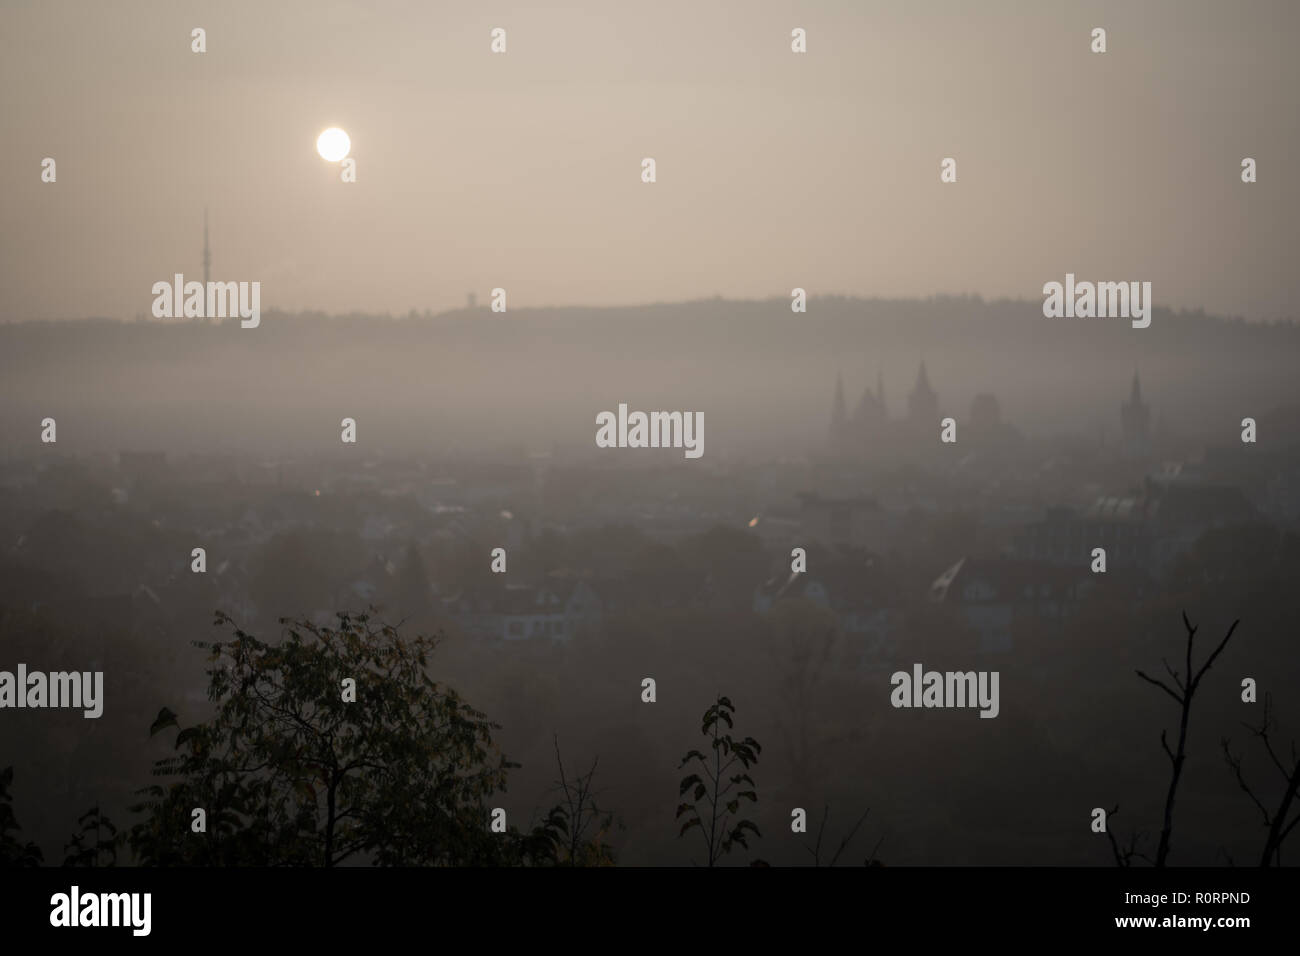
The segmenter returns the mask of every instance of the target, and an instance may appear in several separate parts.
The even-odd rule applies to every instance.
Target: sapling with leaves
[[[732,735],[734,706],[727,697],[719,696],[703,715],[701,732],[710,741],[711,755],[691,748],[678,766],[680,770],[695,762],[700,770],[685,775],[680,783],[679,795],[684,797],[690,792],[690,801],[678,804],[676,819],[686,818],[679,832],[679,838],[694,828],[706,843],[707,865],[713,867],[737,845],[748,849],[747,834],[762,837],[757,825],[740,815],[742,801],[757,802],[756,785],[747,771],[757,763],[761,747],[751,736],[737,741]]]
[[[91,808],[78,819],[80,830],[72,835],[65,847],[64,867],[78,866],[89,867],[112,866],[117,865],[118,849],[125,841],[127,835],[119,832],[115,824],[97,806]]]
[[[0,771],[0,867],[35,867],[43,864],[43,855],[41,849],[32,841],[23,842],[19,835],[20,827],[12,807],[12,797],[9,790],[14,778],[14,770],[11,765]]]

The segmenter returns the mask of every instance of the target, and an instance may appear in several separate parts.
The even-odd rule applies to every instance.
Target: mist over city
[[[362,911],[428,893],[469,926],[511,888],[470,870],[520,868],[540,907],[567,889],[543,868],[855,868],[840,879],[901,919],[923,904],[962,926],[958,901],[1007,925],[1020,892],[1037,913],[1121,924],[1138,912],[1246,927],[1287,896],[1262,880],[1293,864],[1300,799],[1300,614],[1290,591],[1300,573],[1300,274],[1296,270],[1300,6],[1279,2],[825,2],[504,3],[324,0],[93,4],[53,0],[0,10],[0,867],[40,874],[14,912],[43,929],[105,927],[168,939],[211,894],[343,900],[338,867],[371,869],[346,899]],[[604,870],[586,875],[596,915],[622,912]],[[744,905],[765,908],[766,883],[746,883]]]
[[[583,768],[598,757],[611,857],[625,864],[687,864],[692,851],[671,841],[676,761],[701,713],[719,692],[735,702],[739,724],[763,744],[754,819],[765,833],[788,829],[789,807],[808,807],[847,830],[870,807],[856,850],[892,863],[1108,863],[1109,849],[1079,824],[1078,791],[1123,798],[1125,823],[1159,819],[1164,702],[1132,674],[1180,650],[1183,611],[1210,635],[1242,620],[1196,726],[1205,741],[1241,734],[1237,684],[1247,675],[1280,692],[1296,679],[1286,582],[1300,556],[1300,411],[1292,399],[1297,332],[1289,323],[1261,325],[1157,309],[1151,327],[1044,319],[1040,303],[951,298],[905,301],[812,298],[804,315],[782,300],[495,312],[468,307],[433,316],[266,314],[255,331],[227,322],[83,321],[0,326],[4,346],[3,627],[10,658],[105,673],[105,714],[91,725],[78,714],[10,711],[5,724],[24,824],[56,857],[69,822],[91,801],[120,816],[163,748],[142,737],[163,705],[193,721],[209,715],[204,657],[189,642],[220,639],[213,612],[270,641],[288,616],[328,625],[340,613],[366,613],[442,639],[429,670],[502,725],[495,742],[517,763],[505,806],[524,821],[546,809],[556,751]],[[1257,825],[1221,755],[1204,746],[1183,787],[1179,856],[1188,863],[1251,858]],[[890,675],[913,665],[1001,673],[1001,712],[990,722],[964,711],[915,713],[890,706]],[[619,407],[699,410],[707,424],[698,460],[670,448],[598,448],[596,415]],[[759,843],[765,863],[803,863],[798,840]],[[57,443],[39,442],[44,417],[57,421]],[[643,677],[658,684],[653,706],[639,699]],[[1258,442],[1242,443],[1245,417],[1257,422]],[[805,550],[807,572],[792,574],[794,548]],[[953,419],[956,442],[940,441],[942,419]],[[355,422],[355,443],[340,441],[344,418]],[[1104,574],[1094,571],[1096,546],[1108,549]],[[192,571],[196,546],[205,548],[205,573]]]

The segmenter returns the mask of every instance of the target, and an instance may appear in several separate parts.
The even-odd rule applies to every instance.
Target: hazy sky
[[[0,0],[0,285],[4,319],[148,315],[152,284],[177,272],[201,279],[202,208],[210,206],[214,279],[262,282],[262,309],[441,310],[505,286],[511,307],[785,295],[796,285],[818,293],[920,297],[943,292],[1039,299],[1043,283],[1073,271],[1080,279],[1152,281],[1155,304],[1257,318],[1293,317],[1297,294],[1297,185],[1300,4],[1289,2],[799,2],[763,0],[543,3],[309,0],[109,3]],[[331,124],[351,133],[359,181],[349,185],[314,150],[316,135]],[[942,157],[958,159],[958,183],[939,184]],[[1259,161],[1259,183],[1239,182],[1243,156]],[[490,29],[508,30],[508,53],[489,53]],[[1108,53],[1089,52],[1092,27],[1108,29]],[[808,54],[790,53],[790,30],[808,30]],[[658,183],[639,181],[643,156],[657,159]],[[208,52],[190,53],[192,27],[206,28]],[[58,183],[39,181],[44,156],[57,159]]]

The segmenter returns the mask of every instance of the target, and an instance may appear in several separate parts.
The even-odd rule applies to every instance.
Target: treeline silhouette
[[[512,764],[493,739],[500,726],[429,674],[439,637],[401,635],[399,627],[366,614],[339,613],[333,627],[285,617],[279,643],[260,640],[217,611],[215,625],[230,629],[226,640],[193,642],[207,654],[208,696],[216,712],[207,720],[186,725],[165,705],[149,729],[150,736],[171,733],[174,752],[154,762],[156,782],[138,789],[134,823],[121,829],[96,805],[83,813],[65,846],[64,866],[274,866],[402,865],[407,866],[602,866],[617,862],[609,834],[618,824],[596,785],[597,757],[585,774],[566,771],[556,738],[556,801],[526,827],[507,822],[492,799],[505,792]],[[714,867],[763,836],[744,808],[760,800],[752,772],[763,750],[757,739],[734,732],[736,707],[720,693],[700,718],[704,748],[690,747],[679,763],[678,837],[704,850],[690,862]],[[1175,802],[1187,757],[1192,704],[1203,679],[1236,632],[1236,621],[1202,663],[1194,667],[1193,650],[1197,630],[1183,614],[1186,635],[1184,671],[1165,663],[1168,680],[1136,673],[1180,704],[1176,744],[1162,730],[1159,742],[1172,767],[1156,856],[1145,854],[1137,831],[1122,845],[1108,825],[1105,831],[1116,864],[1165,866],[1171,853]],[[1282,864],[1282,845],[1299,821],[1300,757],[1293,741],[1288,756],[1271,736],[1276,729],[1266,696],[1262,721],[1248,727],[1284,783],[1279,797],[1248,781],[1244,760],[1225,737],[1221,745],[1232,776],[1261,814],[1266,834],[1259,866]],[[0,866],[38,866],[45,861],[40,847],[23,839],[12,805],[13,766],[0,773]],[[830,807],[826,806],[814,843],[806,836],[805,848],[819,866]],[[833,866],[853,841],[868,814],[864,811],[828,862]],[[879,840],[864,864],[878,867]]]
[[[161,781],[138,789],[134,823],[122,830],[96,806],[83,813],[65,847],[63,866],[337,866],[351,863],[387,866],[605,866],[617,862],[607,838],[618,819],[600,804],[595,759],[587,773],[568,774],[556,739],[557,799],[539,821],[522,828],[499,817],[491,797],[505,792],[512,764],[493,741],[499,726],[428,674],[438,637],[410,636],[368,614],[339,613],[334,627],[286,617],[280,643],[263,642],[218,611],[215,624],[231,629],[228,640],[193,643],[208,654],[208,695],[217,710],[210,720],[183,726],[170,707],[162,707],[148,734],[172,733],[175,753],[154,762],[153,775]],[[741,812],[741,803],[759,800],[750,770],[762,749],[752,737],[733,738],[735,706],[720,694],[701,719],[708,753],[691,747],[680,763],[700,766],[681,780],[677,817],[684,820],[679,837],[696,830],[705,840],[704,864],[711,867],[761,833]],[[46,862],[39,846],[22,840],[12,805],[13,766],[0,773],[0,866],[36,866]]]

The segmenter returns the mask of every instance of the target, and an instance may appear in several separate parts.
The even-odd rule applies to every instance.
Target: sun
[[[336,127],[332,127],[323,131],[317,139],[316,147],[319,154],[323,159],[332,162],[338,162],[345,158],[350,150],[350,138],[344,130]]]

